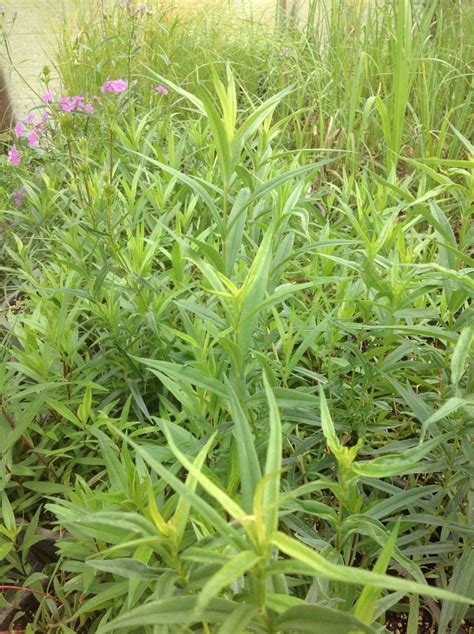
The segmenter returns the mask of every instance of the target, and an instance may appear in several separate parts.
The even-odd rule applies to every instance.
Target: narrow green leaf
[[[373,622],[376,604],[381,594],[380,588],[365,587],[362,592],[354,608],[354,615],[364,623],[369,624]],[[374,567],[373,571],[381,574],[385,573],[389,564],[395,547],[399,529],[399,523],[396,524],[390,535],[380,554]]]
[[[320,387],[319,392],[320,403],[321,421],[322,430],[327,444],[332,453],[336,456],[340,453],[341,445],[339,440],[336,434],[331,415],[328,408],[324,391],[322,387]]]
[[[175,543],[178,548],[181,544],[188,521],[190,510],[192,505],[190,499],[184,496],[180,496],[177,505],[176,510],[171,521],[175,528]],[[201,471],[209,451],[215,438],[211,437],[198,454],[193,464],[196,470]],[[193,474],[189,473],[188,474],[185,485],[188,491],[194,493],[196,490],[198,482],[197,478]]]
[[[468,399],[464,398],[452,397],[445,402],[436,412],[423,422],[421,437],[424,438],[426,431],[430,425],[443,419],[463,407],[474,406],[474,399]]]
[[[474,145],[457,129],[454,125],[450,124],[451,129],[452,129],[455,134],[461,141],[471,156],[471,159],[474,159]]]
[[[6,492],[2,490],[1,496],[2,500],[1,511],[2,511],[1,516],[2,521],[6,529],[13,535],[14,535],[17,526],[14,513]]]
[[[469,597],[474,604],[474,550],[466,543],[466,549],[454,566],[450,582],[448,587],[451,592]],[[438,627],[438,634],[444,634],[447,632],[457,632],[461,625],[467,610],[468,606],[450,601],[443,601]]]
[[[175,93],[183,96],[187,99],[203,114],[205,114],[204,108],[202,103],[198,97],[183,88],[179,85],[173,82],[167,78],[158,73],[153,69],[149,67],[146,67],[147,71],[152,75],[162,84],[171,88]]]
[[[278,614],[282,614],[290,608],[299,606],[305,604],[304,600],[289,594],[271,593],[267,592],[265,602],[266,607],[270,609]]]
[[[167,569],[160,567],[152,568],[137,560],[129,558],[118,558],[110,560],[90,560],[85,562],[87,566],[91,567],[99,571],[108,573],[131,579],[150,580],[155,580]]]
[[[255,257],[240,291],[241,310],[238,328],[239,340],[239,345],[244,356],[250,344],[259,315],[254,310],[255,306],[261,303],[264,297],[266,292],[271,264],[272,254],[272,245],[273,233],[271,229],[268,229],[259,247]]]
[[[227,226],[225,247],[226,259],[226,271],[229,276],[232,271],[240,249],[242,245],[242,239],[244,231],[248,207],[247,202],[251,191],[247,188],[243,188],[239,190],[229,215]]]
[[[263,508],[265,512],[265,523],[268,535],[277,530],[278,526],[278,509],[280,489],[280,482],[282,451],[282,430],[280,417],[275,397],[266,377],[264,373],[263,380],[269,408],[269,435],[264,475],[266,479],[262,496]]]
[[[208,263],[212,265],[213,269],[218,273],[225,276],[226,270],[225,265],[221,257],[221,256],[215,248],[203,241],[196,238],[191,238],[191,242],[197,246],[205,254]]]
[[[416,595],[411,598],[410,603],[409,613],[406,634],[419,634],[419,597]],[[438,630],[438,634],[441,634],[441,630]],[[465,607],[464,605],[460,607]]]
[[[240,634],[252,620],[256,617],[258,612],[257,609],[252,606],[242,604],[235,608],[235,609],[225,620],[220,627],[216,634]]]
[[[97,584],[96,589],[97,594],[84,602],[75,612],[75,616],[81,616],[103,608],[115,601],[119,600],[124,602],[128,591],[129,585],[129,581],[122,581],[120,582],[116,582],[104,584]]]
[[[225,187],[229,186],[234,167],[234,161],[232,155],[231,144],[227,134],[225,124],[220,114],[210,98],[203,89],[199,94],[212,134],[218,160],[221,168],[221,172]]]
[[[195,612],[198,596],[180,596],[146,603],[118,617],[98,630],[97,634],[103,634],[126,628],[135,628],[148,625],[165,625],[172,626],[206,622],[212,624],[224,622],[235,610],[240,604],[224,599],[216,598],[211,601],[205,611],[196,619]],[[264,628],[252,623],[253,629],[263,632]]]
[[[435,157],[431,157],[423,158],[424,157],[418,159],[418,161],[427,163],[428,164],[433,164],[438,165],[442,167],[454,167],[459,168],[474,169],[474,159],[447,159]]]
[[[259,555],[252,551],[243,551],[221,566],[218,570],[206,583],[199,594],[195,609],[196,616],[206,609],[212,599],[225,588],[247,572],[257,564],[261,559]]]
[[[352,615],[332,608],[320,605],[301,605],[290,608],[278,617],[276,624],[279,631],[296,633],[321,634],[348,634],[355,632],[362,634],[375,634],[376,630],[362,622]]]
[[[4,543],[0,543],[0,562],[4,562],[3,561],[7,556],[13,548],[14,544],[14,542],[6,542]]]
[[[177,447],[171,434],[168,425],[163,424],[163,429],[172,452],[189,473],[193,475],[199,483],[220,505],[234,520],[242,520],[246,515],[243,509],[228,496],[223,489],[219,488],[195,467]]]
[[[240,156],[241,150],[246,140],[250,138],[257,131],[264,121],[275,109],[282,100],[293,90],[293,86],[288,86],[262,103],[245,121],[240,127],[235,135],[232,150],[235,163]]]
[[[125,491],[127,488],[127,477],[123,466],[110,445],[110,440],[101,430],[94,429],[93,433],[98,440],[100,449],[107,469],[107,473],[111,486],[111,490],[116,491]]]
[[[262,184],[258,187],[255,190],[250,196],[246,204],[248,205],[259,199],[268,193],[276,190],[284,183],[292,179],[315,170],[332,162],[334,162],[335,158],[327,158],[316,162],[293,169],[277,175],[270,180]]]
[[[216,204],[206,188],[196,179],[167,165],[140,152],[133,152],[136,154],[143,160],[152,164],[159,168],[163,171],[175,177],[179,181],[187,185],[207,206],[213,219],[217,225],[221,225],[221,215]]]
[[[177,478],[159,462],[145,449],[133,441],[120,431],[114,428],[115,433],[119,434],[127,443],[131,445],[134,449],[153,470],[179,494],[189,499],[192,505],[202,516],[208,520],[221,535],[231,540],[236,545],[242,547],[244,542],[235,529],[210,505],[203,500],[201,496],[190,490],[181,480]],[[193,466],[191,471],[195,474],[197,469]],[[200,478],[196,478],[200,482]]]
[[[55,411],[61,416],[75,425],[81,428],[82,424],[78,417],[65,405],[61,402],[54,399],[46,399],[46,403]]]
[[[301,562],[314,571],[315,575],[335,581],[359,585],[366,585],[372,587],[418,594],[470,604],[470,600],[466,597],[452,593],[446,590],[393,576],[385,575],[361,569],[331,563],[307,546],[282,533],[276,533],[271,540],[274,545],[287,555]]]
[[[152,369],[162,373],[176,380],[179,385],[180,381],[209,391],[214,394],[226,398],[227,393],[223,384],[218,380],[205,374],[199,370],[191,367],[168,362],[138,357],[134,357],[135,360]]]
[[[39,493],[46,495],[50,495],[62,493],[66,491],[70,490],[70,486],[63,484],[55,482],[45,481],[38,481],[27,481],[23,482],[23,486],[27,489]]]
[[[262,475],[254,441],[246,415],[230,383],[226,378],[226,386],[229,393],[229,398],[230,408],[234,424],[236,445],[239,462],[241,486],[242,488],[242,503],[245,511],[250,514],[252,512],[253,498],[259,481]]]
[[[354,462],[351,466],[351,470],[359,476],[375,478],[389,477],[406,473],[409,469],[414,468],[421,460],[441,443],[445,440],[446,435],[430,440],[418,446],[408,450],[403,454],[384,455],[367,462]]]
[[[472,328],[468,326],[461,331],[453,352],[451,360],[451,378],[453,385],[457,386],[463,376],[466,362],[469,355],[471,345],[473,338],[473,332]]]

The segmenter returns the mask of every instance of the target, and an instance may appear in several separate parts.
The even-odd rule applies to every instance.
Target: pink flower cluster
[[[23,203],[27,193],[25,188],[21,186],[21,188],[15,191],[13,191],[12,196],[17,207],[20,207]]]
[[[151,15],[153,10],[146,4],[135,7],[133,0],[120,0],[120,6],[127,11],[130,16],[135,17],[142,16],[146,14]]]
[[[42,95],[42,101],[47,104],[52,102],[54,100],[55,96],[56,95],[52,92],[47,92]]]
[[[15,167],[19,165],[21,160],[21,156],[19,153],[17,149],[16,144],[13,144],[10,149],[8,153],[8,159],[11,165],[15,166]]]
[[[15,136],[19,138],[23,137],[27,138],[28,143],[31,148],[39,144],[39,140],[45,129],[50,113],[44,112],[37,122],[34,115],[30,114],[20,122],[15,125]],[[13,144],[8,153],[8,159],[11,165],[16,167],[20,165],[21,159],[21,155],[17,148],[16,144]]]
[[[40,138],[44,131],[47,122],[50,117],[50,112],[44,112],[40,117],[39,121],[35,121],[35,115],[31,114],[15,125],[15,134],[17,138],[26,137],[30,147],[36,146],[39,142]],[[93,114],[94,110],[93,101],[99,101],[98,97],[89,98],[81,95],[67,97],[62,97],[57,100],[58,107],[61,111],[69,113],[76,112],[83,112],[87,114]],[[101,88],[101,92],[115,94],[125,92],[128,88],[128,81],[121,79],[114,79],[107,78]],[[21,161],[21,155],[17,148],[16,144],[13,144],[8,153],[8,159],[11,165],[15,166],[19,166]],[[48,91],[42,95],[42,100],[44,104],[51,104],[55,99],[55,93]],[[152,89],[154,93],[166,96],[168,95],[168,89],[164,86],[160,84]],[[24,196],[21,189],[13,193],[16,204],[20,205]],[[121,5],[127,8],[132,5],[128,0],[125,0]]]
[[[124,80],[120,79],[115,80],[107,79],[104,83],[101,89],[101,93],[120,93],[126,91],[128,88],[128,82]]]
[[[167,96],[168,94],[168,89],[164,86],[160,84],[154,88],[153,87],[153,92]]]
[[[77,111],[82,112],[89,114],[94,114],[94,107],[90,101],[86,101],[86,97],[78,95],[79,96],[63,97],[58,99],[59,108],[63,111],[69,113]]]

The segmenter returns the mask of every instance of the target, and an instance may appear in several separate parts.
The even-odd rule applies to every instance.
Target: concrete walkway
[[[39,77],[45,65],[49,66],[57,87],[57,74],[54,70],[54,52],[56,47],[58,27],[66,10],[72,9],[72,0],[0,0],[0,5],[4,9],[3,22],[3,30],[7,35],[9,50],[14,67],[12,69],[4,42],[0,42],[0,61],[9,84],[14,107],[18,117],[23,117],[38,100],[37,95],[44,92]]]

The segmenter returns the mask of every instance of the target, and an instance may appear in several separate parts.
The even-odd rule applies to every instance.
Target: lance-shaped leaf
[[[443,589],[400,578],[329,562],[325,558],[297,540],[282,533],[277,532],[270,541],[282,552],[313,570],[315,575],[335,581],[402,592],[406,594],[413,593],[469,604],[470,600],[464,596],[458,595]]]
[[[263,509],[265,513],[265,523],[268,535],[277,530],[278,524],[278,509],[280,489],[280,479],[282,448],[282,430],[280,417],[275,397],[266,377],[264,375],[263,380],[269,408],[269,436],[265,468],[265,476],[266,480],[264,484],[262,499]]]
[[[225,622],[240,604],[236,602],[220,598],[214,598],[209,604],[206,610],[197,617],[195,610],[198,600],[198,596],[180,596],[167,599],[149,602],[121,615],[112,621],[98,629],[97,634],[103,634],[123,629],[136,630],[137,627],[162,625],[173,626],[205,622],[212,624]],[[253,621],[252,630],[259,632],[265,632],[266,628]]]
[[[217,571],[206,583],[199,594],[195,609],[196,616],[202,613],[207,607],[212,599],[220,592],[243,575],[254,567],[262,558],[253,551],[247,550],[238,554],[229,561],[222,565]]]
[[[259,315],[254,312],[254,307],[262,302],[266,291],[271,263],[272,255],[272,244],[273,232],[269,229],[263,239],[240,291],[241,314],[238,327],[239,331],[239,345],[244,356],[250,344]]]
[[[467,327],[462,330],[453,352],[451,360],[451,378],[453,385],[457,386],[463,376],[466,362],[468,358],[473,338],[473,330],[471,327]]]
[[[133,357],[137,361],[148,367],[158,375],[163,374],[173,378],[179,384],[180,382],[192,385],[196,387],[201,388],[221,397],[226,397],[227,395],[224,385],[218,380],[195,368],[190,367],[169,362],[145,358]]]
[[[126,440],[151,468],[181,496],[186,497],[190,502],[195,510],[208,520],[222,536],[232,540],[235,545],[242,547],[245,542],[235,529],[209,504],[205,500],[173,474],[148,452],[146,448],[142,447],[133,441],[122,432],[114,428],[114,431]],[[189,470],[201,485],[201,478],[197,474],[201,475],[197,467],[186,461],[192,467]],[[209,447],[214,439],[214,435],[208,442]],[[206,476],[201,476],[207,481]]]
[[[278,617],[276,624],[280,632],[293,632],[313,634],[348,634],[352,632],[359,634],[373,634],[377,631],[362,622],[352,615],[339,610],[320,605],[301,605],[290,608]]]
[[[182,465],[186,468],[189,473],[193,475],[206,492],[213,497],[228,514],[235,520],[240,520],[246,517],[244,510],[225,493],[224,490],[217,486],[190,462],[182,452],[178,449],[170,432],[169,426],[162,421],[162,427],[167,439],[170,449]]]
[[[403,454],[390,455],[382,456],[373,460],[365,462],[356,462],[351,465],[351,471],[360,476],[376,478],[389,477],[406,473],[409,470],[417,466],[421,460],[442,442],[446,439],[447,435],[433,439],[421,445],[408,450]]]
[[[363,622],[369,624],[373,621],[377,601],[381,593],[381,589],[366,586],[363,590],[354,608],[354,615]],[[373,569],[377,573],[385,573],[388,567],[393,552],[395,547],[399,528],[399,521],[391,533],[381,552]]]
[[[226,386],[229,392],[229,402],[234,424],[236,444],[240,471],[240,477],[242,492],[242,501],[244,509],[247,513],[251,513],[253,500],[257,486],[262,474],[254,442],[247,417],[230,382],[226,379]]]

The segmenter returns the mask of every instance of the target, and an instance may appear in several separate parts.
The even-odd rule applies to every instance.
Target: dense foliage
[[[474,375],[471,352],[473,313],[472,204],[473,192],[471,7],[461,0],[387,1],[375,10],[360,3],[313,3],[304,29],[286,21],[275,29],[248,22],[231,23],[218,13],[181,17],[123,2],[111,11],[83,15],[79,31],[64,36],[58,54],[63,94],[53,94],[46,70],[43,104],[18,127],[0,176],[2,259],[0,382],[0,577],[4,623],[31,632],[137,632],[170,633],[305,632],[328,634],[403,632],[468,632],[473,584],[472,424]]]

